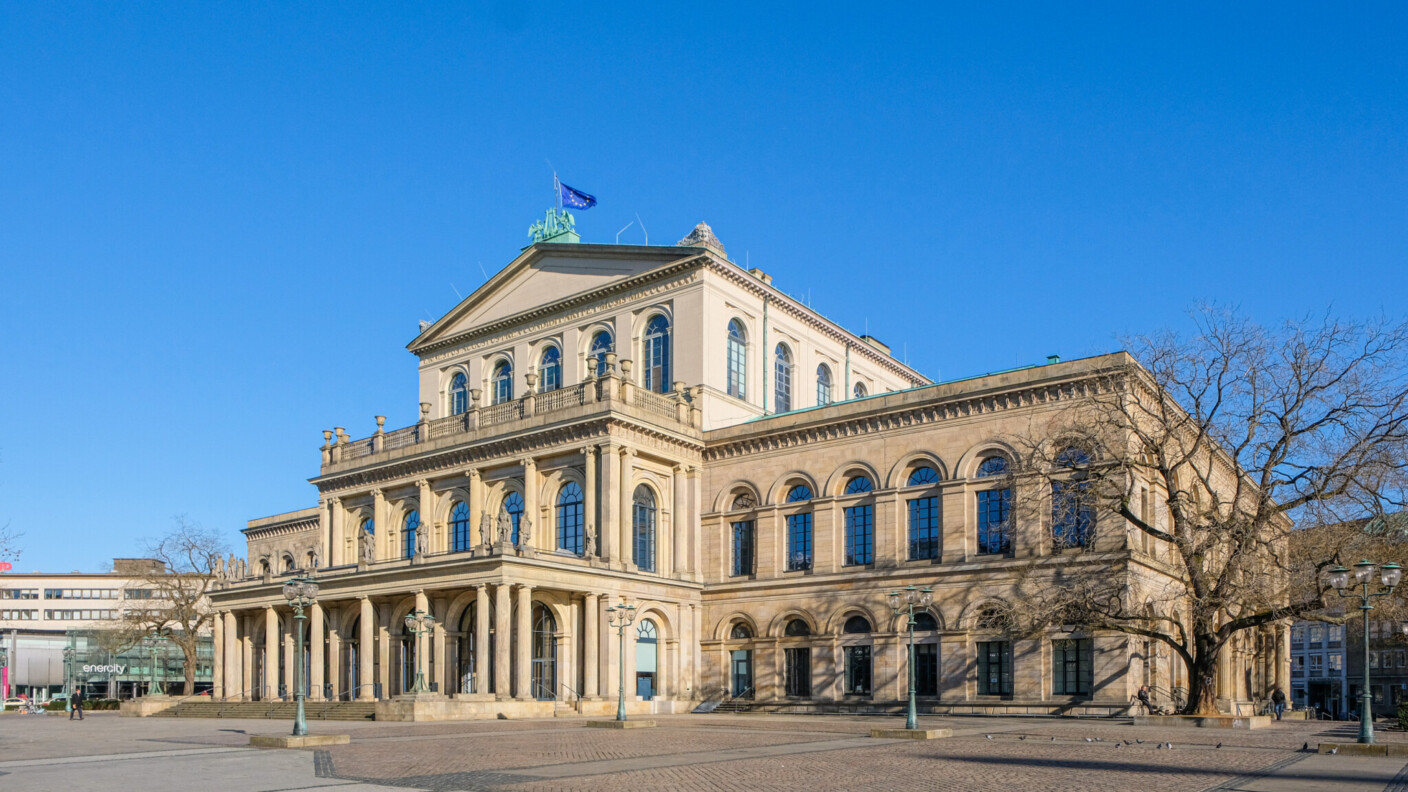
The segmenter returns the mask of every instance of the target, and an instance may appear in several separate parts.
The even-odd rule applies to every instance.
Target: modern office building
[[[1287,694],[1297,708],[1312,707],[1335,718],[1343,718],[1352,708],[1347,698],[1345,625],[1314,621],[1298,621],[1293,624],[1291,632],[1291,689]]]
[[[866,711],[894,707],[908,695],[907,623],[889,609],[887,593],[910,584],[935,590],[916,622],[915,689],[926,712],[1122,714],[1142,682],[1167,703],[1184,690],[1183,668],[1162,648],[1122,634],[1063,627],[1038,636],[1006,634],[1001,625],[1023,571],[1095,567],[1128,578],[1136,591],[1166,582],[1168,550],[1105,513],[1016,520],[1017,506],[1053,496],[1017,474],[1023,453],[1007,440],[1085,396],[1104,373],[1131,362],[1123,353],[1029,367],[938,384],[893,357],[884,343],[841,327],[776,287],[766,273],[737,266],[704,223],[674,247],[581,244],[564,216],[551,212],[523,253],[408,344],[418,361],[419,421],[393,430],[377,415],[362,438],[340,426],[323,431],[315,505],[248,523],[248,561],[234,563],[211,601],[217,611],[215,691],[226,698],[277,698],[292,687],[294,621],[279,588],[294,573],[314,572],[322,591],[308,615],[307,677],[312,698],[386,699],[409,691],[419,669],[445,699],[435,718],[541,714],[565,703],[585,712],[610,710],[623,677],[633,711],[675,712],[726,698],[778,709]],[[1217,694],[1225,708],[1241,712],[1275,682],[1287,687],[1289,625],[1271,625],[1228,646]],[[1160,489],[1148,484],[1149,518],[1167,522]],[[405,624],[418,611],[436,620],[427,634],[416,635]],[[632,624],[616,628],[622,601],[635,605]]]

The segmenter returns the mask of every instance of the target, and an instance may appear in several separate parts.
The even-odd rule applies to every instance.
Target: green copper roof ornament
[[[554,207],[547,209],[544,219],[536,222],[528,229],[533,245],[540,242],[561,243],[580,243],[580,236],[575,229],[575,222],[572,214],[564,209]]]

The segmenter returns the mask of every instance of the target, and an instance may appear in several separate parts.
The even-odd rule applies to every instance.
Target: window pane
[[[540,379],[539,388],[541,392],[553,391],[560,388],[562,384],[561,365],[561,352],[555,347],[550,347],[542,354],[540,366]]]
[[[845,695],[869,695],[871,691],[871,646],[847,646],[845,650]]]
[[[977,643],[979,666],[979,695],[1010,695],[1012,690],[1011,645],[1009,641],[990,641]]]
[[[778,344],[775,351],[775,411],[780,413],[792,410],[791,387],[791,373],[792,369],[790,352],[784,344]]]
[[[939,537],[938,500],[936,496],[909,500],[909,514],[910,536],[909,556],[910,560],[933,559],[939,558]]]
[[[667,393],[671,387],[670,379],[671,375],[670,327],[668,319],[662,315],[657,315],[648,322],[644,338],[644,349],[645,367],[642,377],[642,387],[658,393]]]
[[[787,516],[788,540],[788,554],[787,567],[789,571],[810,569],[812,565],[813,540],[812,535],[812,512],[807,512]]]
[[[579,555],[583,553],[584,495],[580,486],[574,482],[569,482],[560,489],[557,505],[557,548]]]
[[[727,361],[727,391],[730,395],[741,399],[746,398],[746,343],[741,322],[734,318],[728,326]]]
[[[1088,547],[1093,537],[1094,513],[1090,500],[1089,483],[1056,482],[1051,485],[1052,497],[1052,535],[1053,549],[1058,552],[1066,548]]]
[[[593,337],[588,356],[596,362],[596,377],[605,376],[607,367],[606,354],[614,351],[614,341],[612,335],[606,331],[598,331]]]
[[[748,575],[754,573],[754,521],[739,521],[732,524],[733,538],[733,576]]]
[[[461,552],[469,550],[471,546],[469,510],[465,502],[457,502],[453,507],[451,517],[452,539],[452,551]]]
[[[790,697],[811,697],[811,675],[810,652],[808,647],[785,649],[785,694]]]
[[[977,493],[978,501],[978,553],[983,554],[1005,554],[1011,552],[1010,522],[1011,500],[1011,489],[988,490]]]
[[[925,696],[933,696],[938,695],[938,674],[939,670],[938,657],[938,645],[931,643],[915,645],[915,687],[916,695]]]
[[[824,364],[820,364],[817,369],[817,395],[816,402],[818,406],[825,406],[831,403],[832,399],[832,386],[831,375],[829,367]]]
[[[655,547],[656,513],[655,498],[652,491],[644,485],[639,485],[636,490],[633,500],[633,540],[634,562],[640,571],[655,572]]]
[[[844,510],[845,518],[845,565],[860,565],[873,563],[873,534],[874,528],[873,505],[867,504],[858,506],[848,507]]]

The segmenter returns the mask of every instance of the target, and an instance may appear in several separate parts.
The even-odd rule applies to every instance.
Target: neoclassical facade
[[[250,521],[247,562],[232,566],[217,593],[215,694],[232,700],[285,698],[292,686],[294,624],[279,587],[291,574],[313,573],[322,590],[308,617],[307,679],[311,698],[390,701],[410,690],[419,668],[442,699],[433,718],[609,711],[623,680],[633,712],[679,712],[711,700],[778,709],[863,711],[893,707],[907,696],[907,620],[891,612],[886,593],[911,584],[934,589],[933,602],[915,618],[916,692],[927,711],[1123,713],[1141,683],[1166,699],[1178,695],[1181,670],[1167,652],[1120,634],[1070,631],[1008,636],[999,626],[1024,571],[1087,564],[1129,576],[1133,586],[1169,574],[1159,549],[1105,516],[1017,520],[1015,504],[1044,494],[1006,474],[1022,460],[1005,440],[1075,398],[1122,354],[1039,366],[937,385],[891,356],[882,342],[850,333],[774,287],[768,275],[733,264],[703,223],[677,245],[653,247],[537,242],[408,345],[419,364],[419,421],[357,439],[342,426],[324,431],[315,508]],[[1234,709],[1287,675],[1286,631],[1271,628],[1227,655],[1220,696]],[[634,622],[618,633],[607,609],[625,601],[635,606]],[[418,610],[435,619],[429,633],[413,634],[404,621]]]

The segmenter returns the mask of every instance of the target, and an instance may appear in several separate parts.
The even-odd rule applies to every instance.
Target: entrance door
[[[733,650],[732,655],[732,696],[737,697],[753,698],[752,650]]]
[[[656,678],[658,671],[658,629],[652,620],[647,619],[640,622],[637,628],[636,651],[636,694],[644,700],[651,700],[657,691]]]
[[[534,606],[533,619],[531,682],[533,698],[539,700],[554,700],[556,696],[556,670],[557,640],[555,619],[548,608],[540,604]]]

